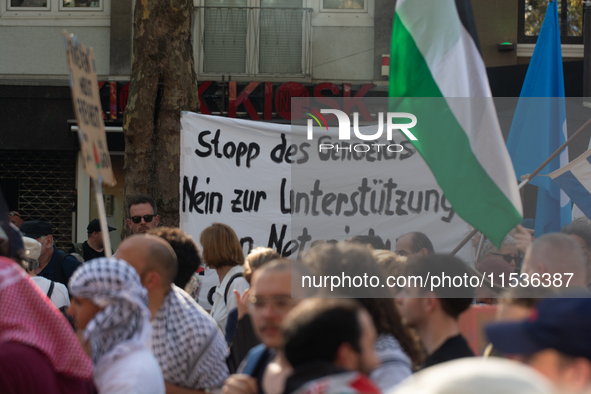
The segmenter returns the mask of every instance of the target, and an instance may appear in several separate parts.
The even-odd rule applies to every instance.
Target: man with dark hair
[[[37,240],[42,246],[41,253],[38,259],[39,263],[39,267],[35,270],[35,274],[61,283],[67,286],[70,278],[74,272],[82,263],[73,256],[57,249],[53,242],[52,229],[51,223],[43,221],[29,221],[22,224],[20,230],[24,236]]]
[[[83,243],[75,243],[73,247],[67,253],[77,253],[86,261],[88,261],[96,258],[105,257],[104,246],[104,241],[102,236],[102,232],[100,227],[100,223],[98,219],[93,219],[87,227],[88,240]],[[117,229],[107,225],[108,231],[110,232]]]
[[[153,198],[145,194],[141,194],[128,197],[126,203],[127,223],[133,234],[145,233],[152,229],[156,228],[158,226],[160,217],[157,213],[157,207]]]
[[[349,243],[354,243],[363,245],[367,245],[371,246],[375,250],[382,250],[389,249],[389,244],[387,248],[381,237],[374,235],[358,235],[353,237],[348,240]]]
[[[405,324],[415,329],[427,353],[427,357],[422,364],[424,368],[458,358],[474,356],[466,341],[460,334],[457,321],[460,314],[469,308],[474,296],[474,290],[464,280],[458,288],[451,281],[443,280],[439,287],[435,287],[430,291],[433,278],[454,277],[463,277],[468,273],[468,269],[462,261],[452,256],[446,255],[433,255],[422,257],[409,262],[405,270],[404,277],[408,279],[407,285],[398,293],[397,298],[403,320]],[[417,278],[414,282],[411,278]]]
[[[562,228],[561,232],[570,236],[580,245],[586,258],[587,266],[587,276],[588,287],[591,287],[591,221],[585,217],[581,217],[574,220],[570,223]]]
[[[281,326],[283,349],[285,356],[294,369],[293,374],[286,380],[285,393],[314,393],[320,391],[325,394],[336,393],[380,393],[379,388],[366,376],[380,363],[374,347],[377,334],[371,316],[357,301],[346,299],[309,299],[300,303],[286,318]]]
[[[591,331],[591,300],[586,292],[579,294],[569,294],[567,298],[549,298],[541,301],[527,319],[516,322],[492,324],[486,327],[486,333],[496,350],[511,355],[516,359],[532,367],[545,376],[555,385],[558,392],[573,393],[591,393],[591,341],[588,336]],[[579,296],[585,298],[570,298]]]
[[[192,237],[184,232],[180,228],[166,227],[159,227],[148,232],[149,234],[157,236],[167,241],[175,252],[177,257],[178,267],[177,273],[174,279],[173,283],[183,290],[190,280],[192,275],[198,270],[201,265],[201,259],[198,247]]]
[[[423,255],[430,255],[434,254],[434,249],[432,244],[428,237],[424,233],[420,232],[412,232],[403,235],[396,240],[395,251],[398,255],[404,256]]]
[[[143,286],[147,289],[153,329],[152,339],[148,346],[154,354],[163,372],[167,393],[187,393],[194,392],[204,394],[221,386],[228,375],[228,369],[225,361],[227,350],[226,342],[211,317],[185,292],[172,284],[177,272],[177,260],[174,250],[164,239],[153,235],[142,234],[129,237],[122,242],[117,253],[117,258],[124,260],[136,269],[139,274]]]

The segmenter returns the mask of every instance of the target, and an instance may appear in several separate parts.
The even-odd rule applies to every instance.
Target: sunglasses
[[[16,212],[13,211],[9,213],[9,216],[16,216],[20,218],[20,215]]]
[[[135,216],[131,217],[131,221],[136,224],[139,224],[143,218],[146,223],[150,223],[156,215],[146,215],[142,216]]]
[[[509,254],[492,253],[490,254],[500,256],[508,263],[510,263],[512,259],[513,260],[515,261],[516,265],[519,265],[521,262],[523,258],[521,256],[517,255],[518,256],[513,256]]]

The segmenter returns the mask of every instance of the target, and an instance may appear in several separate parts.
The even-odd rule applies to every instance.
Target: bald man
[[[569,288],[576,288],[586,286],[587,282],[587,260],[580,245],[572,238],[566,234],[558,233],[550,233],[537,238],[527,249],[524,258],[522,268],[522,272],[528,275],[529,284],[536,285],[530,281],[534,273],[541,282],[541,286],[548,287],[547,284],[550,283],[552,287]]]
[[[152,235],[135,235],[125,239],[119,247],[117,257],[126,261],[135,268],[140,276],[143,285],[148,290],[149,306],[152,316],[153,335],[149,346],[158,361],[164,376],[167,394],[176,393],[204,393],[220,387],[229,375],[226,361],[227,345],[215,322],[189,295],[177,287],[173,283],[177,270],[177,258],[171,246],[162,238]]]

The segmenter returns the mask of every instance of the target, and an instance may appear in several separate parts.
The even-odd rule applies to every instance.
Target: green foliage
[[[582,0],[564,0],[567,7],[566,21],[563,20],[561,10],[563,0],[555,0],[558,2],[559,22],[562,29],[562,24],[566,22],[567,28],[567,36],[582,36],[583,26],[583,7]],[[528,36],[537,36],[541,28],[545,16],[547,5],[549,0],[525,0],[525,24],[524,33]]]

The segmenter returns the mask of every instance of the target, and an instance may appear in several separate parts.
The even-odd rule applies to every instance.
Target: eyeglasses
[[[508,263],[510,263],[512,259],[513,260],[515,261],[516,265],[519,265],[521,262],[523,258],[521,256],[517,255],[518,256],[513,256],[509,254],[492,253],[490,254],[500,256]]]
[[[146,215],[142,216],[135,216],[131,217],[131,221],[136,224],[139,224],[143,218],[146,223],[150,223],[156,215]]]
[[[281,313],[287,312],[298,300],[292,298],[288,295],[275,295],[277,296],[263,297],[258,297],[254,296],[250,297],[248,305],[251,310],[255,311],[259,311],[263,309],[268,305],[271,305],[274,310]]]
[[[9,213],[9,216],[16,216],[20,218],[20,215],[16,212],[13,211]]]

